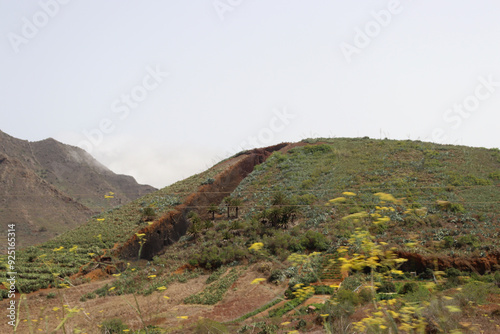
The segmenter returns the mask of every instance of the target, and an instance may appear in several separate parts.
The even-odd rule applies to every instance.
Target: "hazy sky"
[[[486,147],[500,147],[500,2],[496,0],[472,1],[458,0],[437,1],[253,0],[126,1],[56,0],[22,1],[0,0],[0,129],[15,137],[32,141],[51,137],[68,144],[82,147],[115,172],[132,175],[140,182],[162,187],[203,170],[224,158],[244,149],[313,137],[361,137],[420,140]]]

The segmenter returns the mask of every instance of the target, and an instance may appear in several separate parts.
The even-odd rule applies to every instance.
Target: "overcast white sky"
[[[500,147],[500,112],[500,2],[496,0],[470,1],[463,0],[421,1],[267,0],[109,1],[58,0],[20,1],[0,0],[0,129],[15,137],[32,141],[51,137],[68,144],[82,147],[115,172],[132,175],[140,182],[162,187],[203,170],[222,159],[243,149],[314,137],[363,137],[419,140],[486,147]]]

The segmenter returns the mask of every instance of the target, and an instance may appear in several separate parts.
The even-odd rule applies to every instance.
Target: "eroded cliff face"
[[[471,271],[483,274],[500,269],[500,252],[494,252],[489,254],[485,257],[473,257],[463,258],[465,257],[458,258],[447,256],[426,256],[414,253],[406,252],[397,252],[397,256],[408,260],[407,262],[403,263],[400,269],[407,272],[415,272],[418,274],[423,272],[428,268],[443,271],[448,268],[455,268],[461,271]]]
[[[206,208],[212,204],[218,204],[236,188],[244,178],[252,172],[254,167],[262,163],[275,151],[286,149],[288,144],[280,144],[273,146],[244,152],[230,159],[228,167],[216,176],[213,183],[202,185],[198,188],[198,191],[190,195],[184,202],[168,213],[148,226],[137,232],[140,234],[145,234],[144,239],[145,241],[141,251],[141,258],[150,260],[165,247],[177,241],[182,236],[186,234],[189,224],[187,217],[188,213],[192,211],[196,212],[202,217],[206,216]],[[115,248],[114,252],[119,258],[128,259],[137,258],[140,249],[139,238],[135,235],[124,244]]]

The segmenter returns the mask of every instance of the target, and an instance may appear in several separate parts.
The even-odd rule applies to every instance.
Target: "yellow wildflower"
[[[264,245],[263,243],[259,242],[255,243],[254,243],[247,249],[251,250],[258,251],[262,249]]]
[[[252,284],[257,284],[263,281],[265,281],[265,279],[263,278],[258,278],[254,279],[251,283]]]
[[[448,310],[449,312],[453,313],[457,313],[461,312],[460,308],[456,306],[448,305],[446,306],[445,306]]]
[[[329,203],[341,203],[346,201],[346,198],[344,197],[339,197],[329,200]]]

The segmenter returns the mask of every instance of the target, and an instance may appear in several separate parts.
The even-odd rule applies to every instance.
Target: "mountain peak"
[[[77,147],[64,144],[52,138],[32,142],[18,139],[0,131],[0,198],[0,220],[17,222],[27,234],[20,238],[26,242],[40,242],[52,237],[67,224],[65,228],[74,227],[94,214],[112,206],[123,204],[155,190],[154,187],[138,184],[132,177],[116,174],[100,163],[85,151]],[[106,200],[103,196],[109,192],[115,193],[114,198]],[[41,229],[47,233],[37,233]]]

